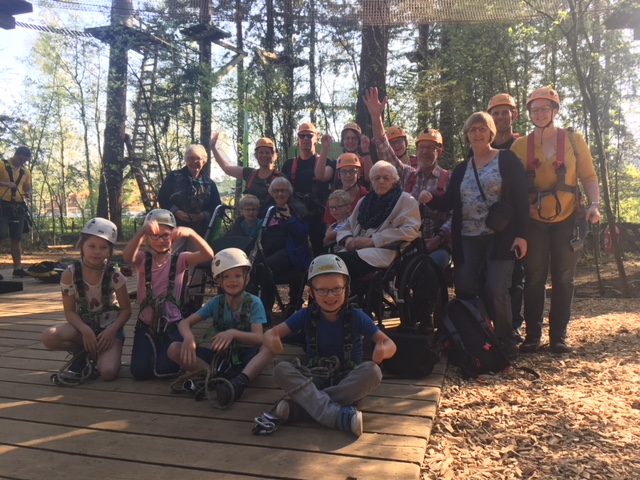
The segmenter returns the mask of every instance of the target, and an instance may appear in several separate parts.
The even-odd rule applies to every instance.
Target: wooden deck
[[[263,478],[276,479],[418,479],[441,390],[445,365],[440,363],[432,375],[418,381],[385,379],[380,387],[358,406],[364,413],[364,435],[357,439],[350,434],[323,428],[317,425],[282,426],[270,436],[252,435],[253,418],[270,409],[282,393],[272,381],[270,368],[246,390],[242,399],[227,410],[216,410],[208,401],[196,402],[190,397],[171,394],[167,381],[134,381],[128,371],[134,321],[129,322],[120,378],[110,384],[99,379],[74,388],[56,387],[49,381],[50,374],[61,366],[66,353],[48,351],[41,345],[40,334],[45,327],[64,321],[58,285],[48,285],[33,279],[24,279],[24,291],[0,295],[0,477],[15,479],[77,479],[86,477],[116,479],[170,479],[186,476],[191,479]],[[301,354],[292,347],[287,347],[287,355]],[[3,269],[2,273],[8,280],[12,271]]]

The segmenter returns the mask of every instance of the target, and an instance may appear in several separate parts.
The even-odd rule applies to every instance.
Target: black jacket
[[[497,241],[491,255],[494,260],[510,260],[515,258],[511,248],[513,241],[516,237],[527,238],[529,217],[529,204],[525,172],[520,160],[511,150],[499,150],[499,168],[502,179],[501,201],[508,203],[513,207],[514,211],[513,219],[503,232],[497,234]],[[464,263],[464,258],[462,246],[462,200],[460,196],[460,187],[469,163],[469,158],[455,167],[451,175],[451,179],[444,195],[440,197],[434,197],[428,206],[437,210],[446,211],[453,209],[452,226],[453,260],[457,263]]]

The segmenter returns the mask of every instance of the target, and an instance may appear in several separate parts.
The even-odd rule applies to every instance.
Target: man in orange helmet
[[[299,155],[286,161],[282,168],[282,172],[291,182],[294,191],[293,196],[304,203],[311,215],[309,219],[310,229],[309,235],[313,251],[314,257],[323,253],[323,241],[326,227],[322,220],[325,205],[329,192],[329,184],[316,178],[315,173],[315,168],[318,157],[316,151],[316,145],[318,141],[318,133],[315,124],[307,122],[299,126],[298,133],[298,139]],[[335,161],[327,160],[326,168],[331,170],[330,178],[335,170]]]
[[[491,115],[495,123],[497,131],[496,136],[492,143],[492,147],[498,149],[509,149],[513,143],[520,135],[513,133],[513,123],[518,116],[518,111],[515,99],[507,93],[501,93],[494,96],[490,101],[487,108],[487,112]]]
[[[510,149],[512,145],[519,136],[519,135],[513,132],[513,123],[518,116],[518,111],[515,99],[509,93],[499,93],[491,98],[486,111],[492,116],[496,126],[497,132],[491,146],[497,149]],[[520,329],[524,322],[524,318],[521,313],[522,309],[524,282],[524,271],[521,259],[516,259],[514,265],[512,277],[512,284],[510,290],[512,313],[512,322],[518,341],[522,343],[523,339]]]

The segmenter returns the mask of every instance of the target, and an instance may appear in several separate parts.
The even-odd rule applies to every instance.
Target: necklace
[[[98,271],[102,271],[104,270],[106,265],[100,266],[102,267],[97,267],[87,264],[84,258],[82,260],[82,265],[87,268],[91,270]]]
[[[156,254],[153,258],[155,265],[160,268],[161,267],[164,265],[169,257],[167,254],[161,262],[158,261],[158,257],[161,255],[163,255],[167,252],[163,252],[159,254]]]

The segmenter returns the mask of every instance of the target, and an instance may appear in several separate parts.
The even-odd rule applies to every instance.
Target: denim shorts
[[[124,345],[125,340],[125,336],[124,329],[122,326],[117,332],[115,338],[119,339]],[[95,331],[96,336],[107,328],[108,327],[103,327],[105,328],[100,328]]]

